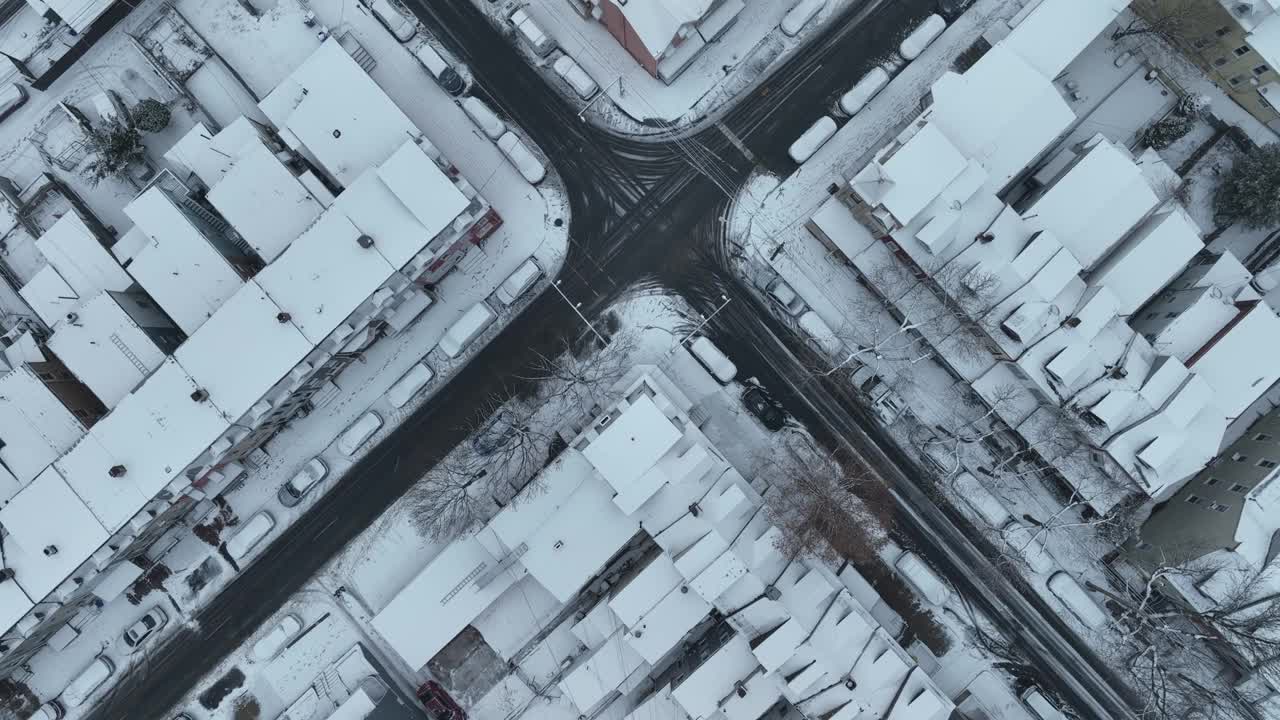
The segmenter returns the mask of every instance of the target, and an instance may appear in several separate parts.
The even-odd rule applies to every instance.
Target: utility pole
[[[711,314],[707,316],[691,331],[683,338],[681,339],[679,344],[682,345],[695,335],[723,309],[731,301],[727,295],[721,294],[722,302]]]
[[[607,344],[607,340],[596,330],[594,326],[580,311],[581,302],[574,304],[565,294],[560,287],[561,281],[556,279],[552,286],[560,296],[574,311],[578,316],[597,338],[603,346]]]

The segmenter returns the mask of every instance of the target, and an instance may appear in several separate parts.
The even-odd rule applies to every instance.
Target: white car
[[[543,273],[541,267],[531,258],[520,265],[499,287],[494,294],[504,306],[510,306],[531,287],[536,283]]]
[[[897,570],[915,589],[924,599],[935,605],[940,605],[946,602],[951,596],[950,587],[916,554],[906,551],[895,563]]]
[[[274,519],[267,511],[260,511],[251,517],[239,531],[225,544],[227,553],[234,559],[238,560],[242,558],[266,536],[275,525]]]
[[[792,160],[798,164],[802,164],[814,155],[837,131],[837,125],[834,119],[829,116],[823,116],[808,129],[790,146],[788,153]]]
[[[1109,623],[1110,617],[1106,611],[1094,601],[1089,592],[1065,571],[1059,571],[1048,579],[1047,588],[1066,606],[1067,610],[1085,625],[1093,629],[1100,629]]]
[[[940,15],[934,14],[928,17],[903,40],[899,48],[899,53],[905,60],[910,61],[918,57],[946,28],[946,22]]]
[[[796,316],[802,313],[806,308],[804,301],[795,291],[792,287],[781,278],[777,278],[770,285],[768,291],[769,298],[787,314],[791,316]]]
[[[553,68],[558,75],[569,84],[582,99],[590,99],[598,91],[598,85],[581,67],[573,58],[567,55],[562,55],[553,64]]]
[[[496,144],[498,148],[507,158],[528,183],[535,185],[545,179],[546,171],[545,167],[518,136],[508,131],[499,138]]]
[[[403,43],[412,39],[417,31],[417,22],[415,17],[391,0],[362,0],[363,3],[371,9],[376,19],[398,40]]]
[[[278,499],[285,507],[292,507],[327,475],[328,467],[319,457],[310,459],[292,478],[282,485],[278,494]]]
[[[126,629],[123,634],[123,640],[130,652],[134,652],[153,634],[161,629],[166,625],[168,618],[164,610],[159,607],[154,607]]]
[[[467,97],[460,102],[463,112],[492,140],[499,140],[507,131],[506,125],[488,105],[478,98],[472,97]]]
[[[738,372],[735,364],[706,337],[698,336],[688,347],[691,353],[706,370],[722,385],[727,384],[735,378]]]
[[[39,707],[29,720],[61,720],[65,715],[65,711],[61,703],[57,700],[52,700]]]
[[[1045,547],[1043,534],[1036,528],[1031,527],[1014,518],[1010,518],[1001,529],[1001,535],[1012,550],[1025,560],[1031,569],[1039,573],[1049,573],[1057,567],[1056,562]]]
[[[295,638],[302,628],[302,624],[299,618],[292,613],[285,616],[254,644],[251,651],[255,662],[266,662],[275,658]]]
[[[370,411],[360,417],[339,436],[337,443],[337,449],[346,456],[353,456],[383,424],[382,418],[376,412]]]
[[[890,77],[885,69],[881,67],[876,67],[870,71],[857,82],[854,87],[840,98],[839,104],[842,111],[851,116],[860,111],[889,81]]]
[[[87,668],[79,673],[67,686],[63,691],[61,697],[63,706],[74,708],[81,705],[100,687],[101,687],[114,672],[115,666],[111,660],[106,657],[99,656],[94,658]]]
[[[433,379],[434,373],[425,362],[418,362],[409,371],[393,384],[387,393],[388,402],[394,408],[399,409],[405,405],[428,383]]]
[[[797,322],[801,330],[805,332],[810,342],[815,349],[830,356],[834,359],[843,359],[844,351],[843,343],[826,322],[814,310],[801,314]]]
[[[519,8],[509,16],[509,20],[523,40],[539,57],[545,57],[555,49],[556,43],[529,14],[525,8]]]

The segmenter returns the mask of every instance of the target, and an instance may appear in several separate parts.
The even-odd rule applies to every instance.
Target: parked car
[[[960,469],[961,465],[956,446],[957,441],[949,441],[939,438],[936,435],[920,444],[926,465],[938,472],[944,477],[949,477]]]
[[[66,707],[73,708],[81,705],[114,673],[115,667],[111,660],[103,656],[99,656],[94,658],[88,667],[75,676],[63,691],[61,697],[62,704]]]
[[[1005,522],[1001,529],[1001,535],[1012,550],[1025,560],[1032,570],[1039,573],[1049,573],[1056,567],[1056,562],[1049,553],[1044,543],[1044,538],[1038,534],[1038,530],[1025,524],[1018,519],[1012,518]]]
[[[844,346],[842,342],[826,322],[813,309],[801,314],[797,322],[800,328],[807,336],[812,346],[817,350],[830,356],[834,359],[843,360]]]
[[[1036,720],[1065,720],[1065,715],[1050,702],[1037,687],[1032,686],[1023,692],[1020,697],[1022,702]]]
[[[566,54],[556,59],[553,65],[554,71],[583,99],[590,99],[599,89],[597,84],[574,59]]]
[[[839,104],[842,111],[851,116],[857,113],[881,90],[886,86],[890,79],[888,72],[883,67],[876,67],[863,76],[853,87],[840,98]]]
[[[400,409],[406,404],[433,379],[434,373],[425,362],[419,362],[413,366],[398,380],[390,388],[387,393],[388,402],[394,408]]]
[[[812,125],[790,146],[788,153],[792,160],[798,164],[802,164],[810,158],[835,134],[837,127],[835,120],[828,116],[823,116]]]
[[[251,651],[254,660],[258,662],[267,662],[275,658],[298,634],[302,628],[301,620],[294,614],[287,614],[257,641],[253,645]]]
[[[899,47],[899,53],[905,60],[910,61],[918,57],[946,28],[946,22],[939,14],[933,14],[928,17],[903,40]]]
[[[742,395],[744,404],[751,413],[756,416],[767,429],[774,432],[781,430],[786,424],[786,412],[782,407],[764,388],[757,385],[747,388]]]
[[[509,16],[509,20],[522,40],[540,57],[547,57],[556,47],[556,43],[529,14],[525,8],[519,8]]]
[[[277,495],[278,500],[286,507],[292,507],[327,475],[328,467],[321,458],[315,457],[310,460],[291,478],[282,485]]]
[[[337,449],[346,456],[353,456],[383,424],[383,420],[379,414],[370,410],[360,417],[339,436],[337,443]]]
[[[802,313],[806,308],[804,301],[795,291],[792,287],[780,277],[770,283],[767,292],[768,298],[781,308],[787,315],[796,316]]]
[[[960,471],[953,482],[957,493],[964,502],[989,525],[994,528],[1004,528],[1011,518],[1011,514],[1001,501],[971,473],[967,471]]]
[[[375,18],[395,37],[402,43],[407,42],[413,38],[417,31],[417,21],[414,16],[391,0],[361,0],[372,12]]]
[[[168,617],[165,611],[158,606],[153,608],[126,629],[123,634],[123,640],[130,652],[136,651],[148,638],[167,624]]]
[[[62,720],[65,715],[65,710],[61,703],[57,700],[50,700],[39,707],[29,720]]]
[[[462,100],[460,104],[463,110],[468,116],[490,139],[495,141],[502,137],[507,130],[506,125],[488,105],[478,98],[468,97]]]
[[[727,384],[735,378],[737,374],[736,365],[708,339],[702,336],[697,336],[688,346],[689,351],[700,364],[722,385]]]
[[[0,122],[6,118],[27,102],[29,96],[25,87],[17,84],[9,84],[0,90]]]
[[[796,36],[826,4],[827,0],[799,0],[784,16],[780,26],[783,33],[790,37]]]
[[[439,349],[449,358],[455,358],[462,354],[466,347],[496,320],[496,314],[485,301],[480,301],[467,310],[463,315],[448,328],[438,344]]]
[[[1047,581],[1047,587],[1080,622],[1093,629],[1100,629],[1108,623],[1110,618],[1106,611],[1094,601],[1087,590],[1065,571],[1058,571]]]
[[[458,72],[449,64],[447,60],[428,43],[424,42],[414,53],[417,59],[442,88],[448,93],[455,96],[461,96],[466,90],[466,82]]]
[[[498,288],[495,292],[497,299],[505,306],[510,306],[531,287],[532,287],[543,274],[542,269],[534,259],[530,258],[520,265]]]
[[[519,137],[508,131],[499,138],[496,144],[498,148],[508,159],[528,183],[535,185],[545,179],[546,171],[545,167]]]
[[[227,553],[234,559],[238,560],[242,558],[268,534],[275,525],[275,521],[271,514],[264,510],[253,515],[245,524],[225,545]]]
[[[935,605],[940,605],[946,602],[951,594],[950,588],[917,554],[906,552],[894,563],[898,571],[914,588],[924,599]]]

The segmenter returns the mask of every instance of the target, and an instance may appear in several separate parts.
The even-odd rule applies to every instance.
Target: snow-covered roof
[[[611,636],[601,645],[584,657],[580,657],[571,668],[567,670],[557,685],[582,712],[589,711],[608,695],[616,690],[630,675],[644,664],[644,659],[623,641],[624,633],[618,632]]]
[[[632,0],[628,2],[614,4],[614,8],[623,16],[632,33],[654,58],[660,59],[672,44],[685,25],[698,22],[717,4],[714,0]]]
[[[238,291],[192,336],[174,353],[178,362],[197,384],[208,392],[212,403],[230,418],[239,418],[315,347],[291,321],[280,322],[279,316],[282,310],[256,281],[249,281]]]
[[[260,137],[260,132],[253,122],[242,116],[237,118],[215,135],[200,121],[170,149],[164,155],[165,159],[192,172],[209,187],[216,185],[234,165],[238,151],[247,144]]]
[[[1264,301],[1238,304],[1238,315],[1225,327],[1187,361],[1187,367],[1207,380],[1214,390],[1216,404],[1229,419],[1241,414],[1260,395],[1280,378],[1280,365],[1275,362],[1275,349],[1272,344],[1280,341],[1280,319]]]
[[[106,541],[109,534],[53,467],[48,467],[0,511],[0,524],[7,534],[4,540],[6,566],[15,570],[15,580],[32,600],[41,600]]]
[[[908,678],[886,720],[945,720],[951,716],[954,705],[922,668],[916,667]]]
[[[374,247],[361,247],[359,240],[363,234],[337,207],[331,207],[272,263],[260,272],[255,279],[277,305],[283,309],[312,344],[319,344],[396,271]]]
[[[1176,207],[1150,216],[1091,272],[1088,281],[1094,285],[1105,286],[1114,293],[1118,301],[1117,312],[1126,316],[1134,312],[1170,281],[1204,246],[1196,226],[1183,209]]]
[[[759,664],[752,653],[747,639],[740,635],[734,635],[727,643],[706,659],[677,685],[672,686],[672,695],[691,717],[712,717],[722,699],[733,693],[735,682],[748,679]]]
[[[124,526],[153,496],[139,489],[131,475],[113,478],[108,472],[117,462],[107,451],[97,437],[88,433],[71,450],[55,462],[55,466],[104,527],[112,531]]]
[[[45,324],[51,326],[57,323],[80,303],[81,298],[67,283],[52,266],[45,265],[18,291],[20,295]]]
[[[1022,214],[1033,228],[1051,230],[1065,247],[1071,251],[1083,268],[1090,268],[1114,246],[1117,241],[1157,204],[1157,198],[1130,155],[1099,135],[1092,140],[1093,144],[1080,159]]]
[[[124,211],[151,240],[151,244],[139,251],[128,266],[129,272],[184,332],[190,335],[243,284],[243,280],[226,258],[167,194],[156,185],[125,206]]]
[[[647,396],[642,396],[629,406],[616,418],[584,449],[583,454],[615,491],[621,492],[638,480],[681,438],[681,432]]]
[[[85,223],[77,212],[67,212],[36,240],[36,246],[51,265],[80,298],[87,298],[105,290],[124,291],[133,284],[133,280],[112,255],[99,241],[98,237]]]
[[[34,603],[26,594],[17,582],[13,582],[0,583],[0,627],[7,629],[14,625],[34,607]]]
[[[670,556],[666,554],[658,554],[607,601],[608,605],[621,621],[629,626],[633,626],[652,608],[670,592],[683,584],[683,578],[677,570]]]
[[[229,171],[212,187],[207,196],[209,201],[266,262],[271,262],[320,215],[324,208],[299,181],[259,139],[253,139],[241,148]]]
[[[1280,13],[1273,11],[1271,15],[1265,19],[1250,31],[1245,38],[1249,45],[1272,67],[1280,66]]]
[[[4,442],[0,450],[0,461],[21,484],[29,483],[51,463],[68,450],[85,434],[86,428],[27,366],[20,366],[0,377],[0,441]],[[8,499],[0,496],[0,503]]]
[[[1129,0],[1044,0],[1001,41],[1038,69],[1045,77],[1054,78],[1096,37],[1126,8]]]
[[[709,602],[687,585],[681,585],[669,592],[637,622],[631,625],[626,638],[626,643],[648,662],[655,664],[674,648],[689,630],[709,614],[713,608]]]
[[[113,407],[164,362],[166,355],[110,293],[102,293],[89,300],[55,326],[47,345],[77,378],[89,388],[108,409]]]
[[[42,13],[47,9],[52,11],[77,33],[82,33],[116,2],[113,0],[28,0],[28,3]]]
[[[351,57],[332,36],[261,101],[259,107],[288,141],[300,144],[342,185],[350,185],[364,171],[384,161],[407,139],[413,139],[422,133]]]
[[[906,225],[966,168],[967,159],[938,128],[931,124],[926,124],[900,146],[891,147],[890,151],[860,171],[849,184],[871,203],[881,205],[901,224]]]

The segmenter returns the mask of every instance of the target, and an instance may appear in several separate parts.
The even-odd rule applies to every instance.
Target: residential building
[[[955,706],[882,626],[864,603],[866,583],[849,570],[837,577],[823,563],[784,556],[777,548],[778,531],[766,519],[761,495],[730,465],[688,416],[693,403],[655,366],[638,366],[614,387],[616,402],[570,426],[578,432],[564,452],[537,480],[540,492],[498,511],[484,527],[451,543],[375,616],[372,625],[411,670],[418,670],[469,625],[494,644],[494,650],[516,667],[550,635],[571,637],[578,649],[565,658],[553,681],[583,716],[757,719],[776,706],[791,706],[807,717],[881,717],[899,720],[944,720]],[[513,608],[546,607],[546,624],[532,630],[534,641],[504,642]],[[423,603],[432,603],[432,623],[420,622]]]
[[[1274,129],[1280,128],[1280,115],[1275,108],[1280,102],[1280,76],[1276,73],[1280,64],[1280,3],[1275,0],[1200,0],[1192,13],[1188,12],[1180,0],[1134,0],[1132,9],[1142,17],[1158,19],[1170,13],[1180,13],[1176,31],[1164,34],[1206,71],[1210,78],[1234,100],[1258,119]]]
[[[721,36],[745,9],[746,0],[568,0],[581,14],[599,21],[628,53],[655,78],[671,84],[707,45]]]

